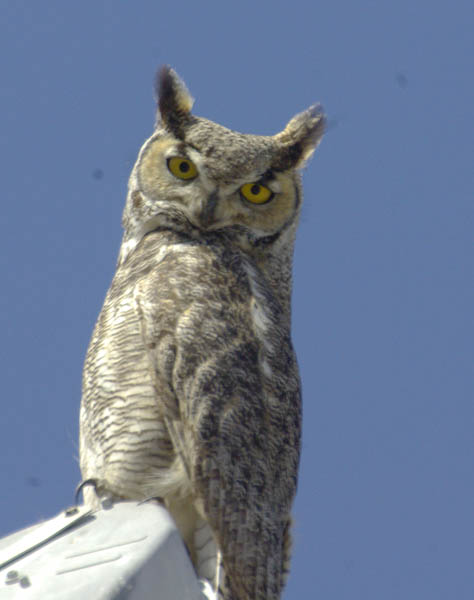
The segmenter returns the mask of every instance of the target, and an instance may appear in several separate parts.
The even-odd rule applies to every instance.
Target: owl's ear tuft
[[[279,148],[275,161],[273,166],[277,169],[284,170],[290,168],[301,168],[312,155],[321,140],[326,128],[326,118],[323,112],[321,105],[315,104],[292,118],[283,131],[274,136]]]
[[[157,73],[155,90],[158,100],[158,123],[179,138],[184,140],[184,130],[189,123],[191,118],[191,111],[193,104],[193,99],[184,83],[173,69],[166,64]]]

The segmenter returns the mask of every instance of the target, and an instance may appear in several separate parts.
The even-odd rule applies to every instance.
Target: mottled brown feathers
[[[320,104],[316,104],[292,118],[283,131],[276,135],[275,138],[279,146],[278,152],[274,162],[274,168],[281,170],[285,170],[291,168],[299,168],[310,158],[323,136],[326,126],[326,119]]]
[[[157,74],[156,83],[156,92],[158,99],[159,112],[163,126],[180,139],[184,139],[185,131],[191,120],[190,112],[193,104],[193,100],[185,85],[176,74],[175,71],[168,66],[163,66]]]
[[[288,569],[290,550],[290,512],[296,490],[301,441],[301,395],[298,368],[291,340],[291,304],[293,247],[303,197],[299,169],[318,144],[324,130],[324,117],[317,105],[294,117],[277,136],[245,135],[191,114],[192,97],[174,71],[164,66],[157,79],[159,118],[155,131],[141,149],[131,175],[123,218],[124,232],[117,269],[92,336],[84,367],[80,425],[80,459],[83,478],[98,480],[97,490],[85,488],[86,502],[97,505],[102,494],[116,500],[161,497],[173,517],[189,551],[197,576],[219,593],[219,600],[279,600]],[[249,185],[269,191],[269,200],[258,205],[242,193]],[[173,158],[192,166],[192,179],[169,167]]]

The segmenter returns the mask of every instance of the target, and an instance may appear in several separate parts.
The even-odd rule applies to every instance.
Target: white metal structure
[[[121,502],[94,512],[86,506],[75,506],[49,520],[12,534],[0,540],[0,600],[203,600],[204,596],[182,541],[173,521],[164,507],[153,500],[145,503]]]

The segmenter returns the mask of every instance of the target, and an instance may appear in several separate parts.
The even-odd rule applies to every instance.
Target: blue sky
[[[80,477],[77,462],[78,417],[82,364],[91,331],[113,273],[121,235],[120,221],[128,176],[139,147],[152,130],[154,119],[153,76],[160,63],[173,64],[196,98],[195,112],[239,131],[266,134],[278,132],[292,115],[318,100],[325,106],[331,127],[304,175],[305,204],[295,257],[294,340],[300,362],[304,393],[304,447],[295,512],[293,569],[284,598],[473,600],[474,594],[474,416],[472,374],[472,207],[473,203],[474,9],[471,2],[405,1],[188,2],[171,3],[86,0],[80,3],[38,1],[2,3],[0,27],[1,88],[0,93],[2,179],[5,184],[0,223],[2,417],[0,421],[0,536],[53,515],[72,502],[74,488]]]

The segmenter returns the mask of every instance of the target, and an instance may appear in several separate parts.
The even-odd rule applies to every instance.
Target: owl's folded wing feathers
[[[169,252],[156,268],[140,281],[135,294],[145,344],[148,349],[159,397],[164,399],[164,416],[174,430],[171,435],[188,473],[191,488],[204,517],[209,523],[221,552],[232,600],[275,600],[280,597],[289,545],[289,511],[295,490],[299,445],[298,421],[299,417],[299,390],[297,382],[291,391],[272,390],[262,373],[262,344],[254,330],[250,307],[252,302],[251,291],[237,268],[229,269],[218,263],[209,251],[190,247],[188,252]],[[282,347],[286,361],[293,356],[291,348]],[[195,285],[180,286],[181,277],[194,281]]]

